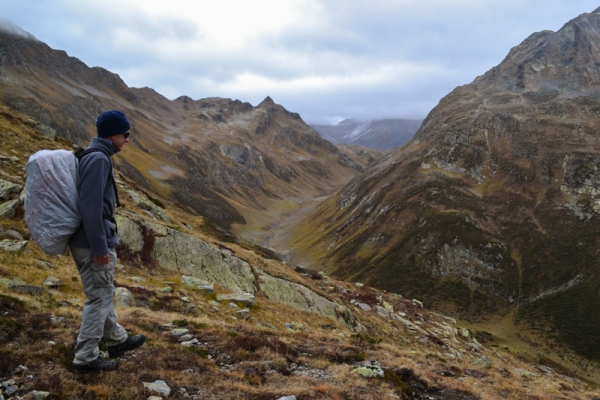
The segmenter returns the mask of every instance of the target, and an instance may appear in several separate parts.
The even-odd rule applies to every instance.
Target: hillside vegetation
[[[600,277],[598,273],[600,233],[600,120],[600,74],[597,66],[600,61],[600,14],[598,9],[567,22],[560,30],[534,33],[513,49],[499,65],[445,96],[424,120],[414,139],[349,182],[345,187],[298,218],[287,242],[276,246],[286,250],[290,261],[323,270],[336,278],[363,281],[376,287],[420,298],[433,308],[474,323],[487,324],[499,333],[511,324],[520,335],[539,343],[539,352],[561,363],[583,357],[588,360],[576,368],[599,375]]]
[[[120,322],[132,333],[143,333],[150,338],[145,346],[122,358],[118,371],[96,375],[77,375],[71,365],[84,296],[75,267],[69,255],[51,257],[42,253],[34,242],[28,241],[19,189],[25,183],[24,168],[29,155],[42,148],[71,148],[70,140],[46,138],[44,127],[28,116],[0,105],[0,178],[3,182],[2,201],[0,267],[0,378],[4,398],[111,399],[143,399],[153,395],[177,399],[278,399],[285,396],[308,399],[600,399],[600,392],[589,382],[547,360],[528,356],[525,350],[485,346],[486,333],[469,330],[451,318],[432,312],[418,300],[355,283],[329,279],[325,274],[291,268],[255,248],[220,239],[209,223],[175,205],[166,208],[160,195],[137,190],[134,180],[116,168],[124,207],[117,212],[122,220],[152,223],[157,232],[146,233],[141,251],[135,253],[132,240],[122,247],[115,285],[132,293],[131,303],[119,307]],[[252,273],[259,276],[253,302],[245,303],[244,299],[224,300],[231,291],[228,282],[209,282],[213,290],[193,288],[184,283],[182,267],[165,268],[150,247],[160,227],[184,234],[226,259],[233,258],[250,266]],[[322,311],[284,300],[300,294],[306,299],[332,303],[342,315],[328,315]],[[280,300],[266,289],[267,280],[287,281],[290,288]],[[210,260],[201,260],[208,267]]]

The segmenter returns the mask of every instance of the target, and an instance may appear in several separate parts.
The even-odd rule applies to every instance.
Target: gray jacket
[[[116,227],[113,217],[115,208],[116,197],[113,182],[111,157],[116,151],[110,141],[97,137],[92,140],[88,148],[98,148],[102,150],[85,155],[79,162],[79,181],[78,185],[79,201],[79,209],[82,219],[82,224],[69,240],[69,244],[76,247],[91,248],[93,257],[99,257],[108,254],[108,247],[116,247],[119,243]]]

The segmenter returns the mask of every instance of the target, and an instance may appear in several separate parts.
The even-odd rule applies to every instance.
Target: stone
[[[474,366],[485,368],[490,368],[492,364],[491,365],[491,361],[485,356],[478,357],[473,363]]]
[[[201,279],[189,276],[184,275],[182,278],[182,284],[191,288],[207,292],[214,292],[214,286],[215,285]]]
[[[115,308],[127,308],[131,306],[133,298],[132,292],[128,289],[124,287],[118,287],[115,291],[115,297],[114,304]]]
[[[17,231],[13,230],[6,230],[4,231],[0,231],[0,238],[13,239],[19,241],[23,241],[24,239],[23,235]]]
[[[41,267],[50,268],[54,267],[53,266],[53,264],[49,262],[43,260],[35,259],[34,258],[34,262]]]
[[[185,313],[188,314],[193,314],[195,315],[199,313],[196,305],[190,303],[186,303],[185,306]]]
[[[193,339],[193,335],[189,333],[186,333],[178,338],[178,341],[181,342],[189,341]]]
[[[14,218],[16,215],[16,211],[21,204],[21,202],[18,198],[14,200],[10,200],[0,204],[0,217],[5,218]]]
[[[23,190],[23,186],[6,180],[0,179],[0,200],[5,200],[5,201],[10,199],[11,195],[18,193],[19,193]]]
[[[143,386],[152,392],[156,392],[160,394],[164,397],[166,398],[170,395],[171,389],[166,383],[165,381],[161,380],[156,380],[153,382],[143,382]]]
[[[254,295],[250,293],[232,293],[230,294],[219,294],[215,297],[217,301],[231,301],[245,305],[251,306],[256,304],[256,300]]]
[[[187,276],[193,277],[208,282],[215,282],[232,291],[238,291],[250,293],[256,293],[255,278],[252,269],[248,263],[192,235],[149,221],[134,221],[125,217],[117,216],[120,238],[123,244],[128,246],[132,252],[140,252],[144,244],[144,236],[142,232],[142,226],[154,234],[154,244],[151,256],[162,268],[179,272]]]
[[[49,392],[43,391],[39,391],[35,390],[31,392],[32,399],[35,400],[41,400],[45,399],[49,397],[51,393]]]
[[[42,134],[44,136],[53,140],[56,138],[56,130],[50,126],[49,126],[45,124],[39,123],[35,126],[35,130]]]
[[[372,310],[372,307],[367,304],[358,302],[355,304],[363,311],[367,312]]]
[[[173,289],[169,286],[168,286],[161,288],[157,289],[157,292],[162,293],[171,293]]]
[[[194,338],[194,339],[187,341],[180,342],[183,347],[190,347],[199,343],[198,339]]]
[[[21,294],[38,295],[45,292],[44,288],[42,287],[30,285],[22,279],[16,277],[9,281],[7,287]],[[4,283],[0,284],[4,286]]]
[[[11,287],[12,282],[13,281],[7,278],[0,278],[0,287],[7,288]]]
[[[387,309],[378,305],[376,305],[376,312],[381,316],[389,319],[392,313]]]
[[[189,329],[183,328],[178,328],[171,330],[171,332],[170,333],[175,336],[182,336],[188,333],[189,331]]]
[[[351,312],[345,307],[339,305],[304,286],[284,279],[273,277],[256,268],[260,281],[260,288],[263,293],[269,300],[289,305],[300,310],[316,313],[345,324],[350,330],[355,331],[363,329],[357,322]]]
[[[23,241],[7,239],[4,239],[0,241],[0,250],[2,250],[6,252],[13,252],[18,253],[22,251],[28,244],[30,242],[26,241]]]
[[[378,377],[383,377],[384,373],[383,369],[380,363],[376,361],[371,361],[351,371],[360,375],[367,378]]]
[[[514,373],[514,374],[519,376],[525,378],[539,377],[540,375],[524,369],[516,368],[511,371]]]
[[[53,276],[48,276],[43,283],[43,286],[48,286],[52,288],[55,288],[65,286],[65,283],[60,279]]]
[[[285,326],[286,328],[291,330],[294,331],[301,331],[304,329],[304,325],[301,323],[296,322],[292,322],[290,323],[286,323]]]
[[[237,311],[236,310],[236,314],[239,318],[244,319],[248,319],[250,316],[250,310],[248,309],[242,309]]]
[[[422,302],[418,300],[414,299],[412,299],[412,304],[419,306],[422,310],[423,308],[424,307]]]
[[[156,205],[151,201],[150,201],[146,195],[137,192],[130,189],[125,192],[132,198],[132,199],[141,209],[145,211],[154,219],[160,219],[168,224],[172,223],[171,219]]]

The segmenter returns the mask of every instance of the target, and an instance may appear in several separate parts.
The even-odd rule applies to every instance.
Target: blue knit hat
[[[130,128],[130,123],[122,112],[115,110],[103,112],[96,120],[97,133],[98,137],[105,138],[113,136],[127,132]]]

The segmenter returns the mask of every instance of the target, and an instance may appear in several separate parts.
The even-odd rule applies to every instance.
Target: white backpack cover
[[[70,237],[79,227],[82,222],[78,208],[78,194],[77,190],[78,174],[78,160],[73,152],[65,150],[41,150],[31,156],[26,166],[25,198],[24,202],[26,223],[31,236],[45,253],[52,255],[62,254],[66,249]]]

